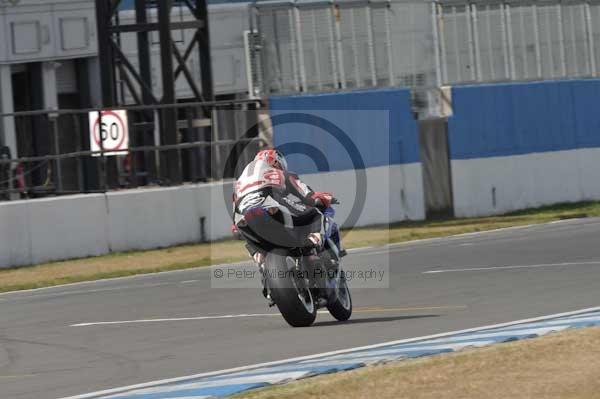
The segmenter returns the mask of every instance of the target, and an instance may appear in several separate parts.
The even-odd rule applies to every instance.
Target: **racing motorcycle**
[[[334,210],[330,207],[321,212],[317,208],[313,208],[302,217],[306,220],[316,220],[316,223],[324,223],[324,244],[320,250],[304,247],[292,247],[281,244],[273,246],[273,240],[267,240],[249,229],[240,229],[239,232],[244,240],[265,250],[267,254],[264,262],[261,266],[263,293],[271,306],[276,306],[288,324],[294,327],[310,326],[315,321],[318,309],[326,308],[335,319],[346,322],[352,315],[352,300],[343,269],[338,247],[332,239]],[[269,214],[269,208],[261,208],[265,215]],[[339,204],[336,198],[331,204]],[[265,225],[270,222],[265,218]]]

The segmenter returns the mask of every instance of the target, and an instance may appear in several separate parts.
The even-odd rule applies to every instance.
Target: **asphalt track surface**
[[[370,264],[385,270],[389,264],[389,288],[352,289],[355,312],[350,322],[339,324],[326,314],[320,314],[315,325],[309,328],[293,329],[272,309],[268,309],[258,289],[210,288],[215,268],[205,268],[0,295],[0,399],[57,398],[127,385],[383,342],[581,309],[600,305],[600,219],[582,219],[542,225],[367,249],[354,252],[345,259],[345,264],[358,265],[366,270]]]

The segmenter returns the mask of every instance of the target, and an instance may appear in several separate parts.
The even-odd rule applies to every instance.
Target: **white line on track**
[[[41,293],[33,293],[26,298],[48,298],[59,297],[69,295],[90,294],[99,293],[120,291],[132,289],[138,289],[153,288],[161,286],[169,285],[172,283],[144,283],[136,285],[126,285],[122,286],[101,288],[84,290],[72,290],[55,292]]]
[[[176,318],[167,318],[145,319],[134,320],[112,321],[90,322],[73,324],[69,327],[83,327],[101,325],[137,324],[142,323],[167,322],[203,320],[224,319],[246,318],[257,317],[268,317],[279,316],[279,313],[254,313],[250,314],[215,315],[207,316],[184,317]],[[354,313],[370,313],[393,312],[405,312],[429,310],[463,310],[467,307],[463,305],[444,305],[442,306],[424,306],[402,307],[360,307],[354,309]],[[323,314],[329,314],[328,310],[320,310],[316,313]]]
[[[172,322],[181,321],[202,320],[227,319],[239,318],[266,317],[279,316],[279,313],[259,313],[255,314],[240,314],[226,315],[204,316],[193,317],[175,318],[146,319],[134,320],[113,321],[95,322],[73,324],[69,327],[81,327],[101,325],[112,325],[135,324],[145,323],[162,322]]]
[[[135,280],[152,279],[166,275],[195,272],[203,272],[210,271],[216,268],[239,267],[249,264],[249,261],[243,261],[239,262],[207,266],[200,266],[196,268],[181,269],[152,273],[142,274],[127,276],[96,280],[78,282],[45,287],[23,290],[4,292],[0,293],[0,296],[17,296],[20,294],[34,294],[40,292],[58,290],[74,287],[101,284],[131,280]],[[74,291],[77,293],[83,293],[83,291]],[[64,293],[71,293],[71,291],[64,291]],[[163,285],[167,283],[159,283]]]
[[[574,311],[533,318],[520,320],[504,323],[473,328],[419,337],[387,342],[366,346],[346,349],[293,358],[270,362],[251,365],[216,371],[143,383],[129,386],[111,389],[64,398],[61,399],[90,399],[108,395],[121,393],[135,389],[138,389],[202,378],[237,372],[248,371],[266,367],[280,365],[292,362],[296,362],[316,359],[328,356],[373,349],[393,345],[409,343],[467,333],[490,329],[505,327],[521,324],[541,321],[553,319],[561,317],[573,316],[600,310],[600,306]]]
[[[584,262],[574,262],[552,263],[544,264],[522,265],[499,266],[495,267],[478,267],[455,269],[448,269],[430,270],[421,273],[423,274],[437,274],[444,273],[461,272],[484,271],[506,270],[515,269],[543,268],[552,267],[580,266],[600,265],[600,261],[588,261]]]
[[[384,247],[389,247],[410,246],[416,244],[423,244],[443,242],[453,242],[468,237],[474,237],[493,234],[527,229],[535,227],[542,227],[550,223],[542,223],[540,224],[533,224],[501,228],[457,234],[441,237],[426,238],[402,242],[388,244]]]

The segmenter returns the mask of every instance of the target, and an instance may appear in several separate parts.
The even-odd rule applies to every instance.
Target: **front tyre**
[[[352,301],[349,289],[343,272],[339,281],[339,286],[336,291],[337,294],[334,300],[327,307],[330,313],[333,317],[339,321],[347,321],[351,316],[353,307],[352,306]]]
[[[295,274],[295,263],[294,258],[276,253],[269,253],[266,258],[265,263],[267,284],[270,291],[271,297],[277,306],[280,312],[288,324],[294,327],[303,327],[310,326],[314,321],[316,317],[316,306],[313,298],[305,279]]]

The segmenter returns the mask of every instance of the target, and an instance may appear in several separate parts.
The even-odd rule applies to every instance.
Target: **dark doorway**
[[[64,154],[89,149],[87,114],[41,114],[15,117],[18,157],[44,156],[57,153]],[[36,197],[49,194],[81,192],[97,186],[97,159],[75,158],[48,161],[28,162],[21,165],[27,190],[27,196]],[[77,109],[90,107],[89,80],[86,59],[60,61],[56,67],[57,85],[49,95],[57,95],[58,109]],[[43,63],[30,63],[16,66],[12,75],[14,109],[17,111],[45,110],[43,79]]]
[[[85,108],[89,106],[89,101],[87,97],[87,64],[78,60],[64,60],[56,70],[57,82],[57,99],[59,109],[74,109]],[[88,149],[88,145],[84,141],[87,135],[88,129],[87,114],[61,114],[56,120],[58,132],[58,146],[61,154],[70,153]],[[84,190],[84,160],[77,158],[61,159],[61,188],[66,192],[80,192]],[[83,80],[80,75],[86,76]]]
[[[41,85],[42,77],[42,67],[41,63],[20,64],[12,75],[14,109],[17,112],[43,109],[43,89]],[[46,155],[50,154],[50,141],[47,116],[23,116],[15,117],[15,124],[17,140],[18,156],[23,157]],[[35,196],[52,190],[52,164],[46,160],[38,162],[32,162],[22,165],[26,185],[31,188],[28,194]]]

